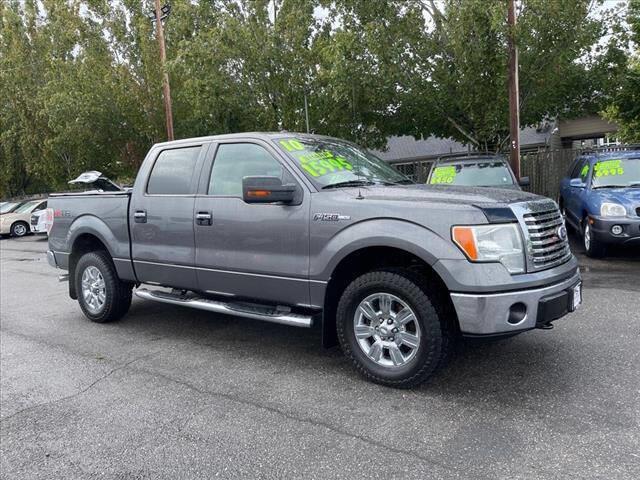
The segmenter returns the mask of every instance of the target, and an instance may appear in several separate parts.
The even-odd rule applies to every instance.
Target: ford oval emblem
[[[563,225],[562,225],[557,229],[556,233],[559,239],[563,241],[567,239],[568,236],[566,227]]]

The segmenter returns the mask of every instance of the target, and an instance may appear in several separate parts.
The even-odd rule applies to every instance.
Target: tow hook
[[[537,326],[537,328],[545,330],[550,330],[554,328],[553,324],[550,322],[543,324]]]

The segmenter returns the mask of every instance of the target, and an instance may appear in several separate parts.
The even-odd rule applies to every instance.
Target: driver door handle
[[[147,221],[147,214],[145,210],[136,210],[134,213],[134,221],[137,223],[146,223]]]
[[[203,211],[201,211],[196,214],[196,224],[202,226],[211,226],[212,224],[212,216],[209,212]]]

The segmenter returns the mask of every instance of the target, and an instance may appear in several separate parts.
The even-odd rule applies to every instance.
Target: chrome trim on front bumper
[[[53,251],[49,250],[48,250],[46,254],[47,256],[47,261],[49,265],[55,268],[59,268],[56,261],[55,256]]]
[[[485,294],[454,293],[450,294],[457,314],[462,334],[483,335],[491,335],[521,331],[535,328],[537,318],[539,301],[543,298],[568,289],[577,284],[581,279],[580,273],[578,269],[571,277],[560,282],[546,287],[527,290],[512,291],[503,293]],[[525,304],[527,311],[526,315],[518,324],[512,324],[507,321],[510,307],[514,304],[519,302]]]

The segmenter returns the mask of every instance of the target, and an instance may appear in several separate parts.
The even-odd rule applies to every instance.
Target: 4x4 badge
[[[351,218],[350,216],[337,214],[338,213],[316,213],[312,216],[314,221],[323,221],[336,222],[342,220],[350,220]]]

